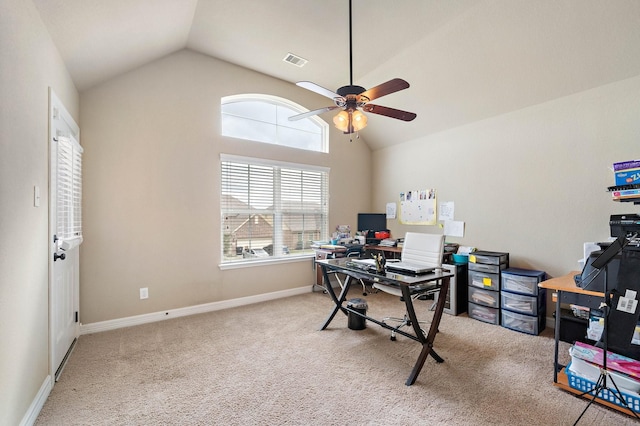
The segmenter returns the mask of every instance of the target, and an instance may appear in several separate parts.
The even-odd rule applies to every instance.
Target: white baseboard
[[[99,322],[80,325],[80,335],[88,334],[143,324],[185,316],[209,312],[246,305],[298,295],[311,292],[311,286],[306,286],[297,288],[258,295],[191,306],[187,307],[134,316]]]
[[[545,323],[546,327],[551,329],[555,329],[555,318],[553,317],[546,317],[546,319]]]
[[[20,426],[30,426],[34,424],[39,414],[49,395],[52,388],[52,379],[50,375],[48,375],[43,382],[37,394],[24,416],[20,423]]]

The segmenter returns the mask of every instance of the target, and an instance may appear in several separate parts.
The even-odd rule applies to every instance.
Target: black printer
[[[622,256],[622,251],[640,251],[640,245],[638,237],[640,236],[640,215],[636,214],[610,215],[610,232],[612,237],[616,237],[618,240],[611,243],[598,243],[600,250],[591,253],[585,261],[585,264],[581,273],[574,276],[574,281],[578,287],[598,292],[603,292],[605,288],[604,275],[599,268],[593,267],[593,263],[605,251],[613,244],[622,244],[622,246],[611,248],[619,252],[609,262],[607,271],[609,288],[616,288],[620,263]],[[624,244],[619,242],[626,238]]]
[[[611,215],[609,225],[610,223],[610,231],[612,237],[617,237],[624,235],[627,237],[636,236],[640,235],[640,215],[636,214],[624,214],[622,215]]]

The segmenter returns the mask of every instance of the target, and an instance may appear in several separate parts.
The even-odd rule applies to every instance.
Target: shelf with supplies
[[[626,202],[632,202],[635,204],[640,204],[640,184],[629,184],[627,185],[617,185],[608,187],[607,191],[611,193],[613,201]]]
[[[598,292],[578,287],[574,281],[574,277],[580,271],[572,271],[563,276],[553,278],[540,282],[538,286],[554,293],[553,299],[555,303],[555,337],[553,369],[553,380],[554,386],[587,399],[593,399],[593,394],[585,394],[583,390],[571,386],[569,376],[567,373],[568,366],[560,363],[559,358],[559,345],[560,337],[562,333],[561,326],[562,311],[561,304],[574,304],[592,309],[598,309],[605,294]],[[594,401],[629,415],[634,415],[631,411],[625,408],[598,397]]]

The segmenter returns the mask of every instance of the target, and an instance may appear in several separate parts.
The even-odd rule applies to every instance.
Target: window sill
[[[260,258],[253,260],[246,260],[235,262],[231,262],[220,264],[219,265],[220,270],[225,270],[238,269],[250,267],[271,265],[307,261],[310,259],[314,259],[314,253],[302,255],[295,256],[281,257],[273,259],[269,258]]]

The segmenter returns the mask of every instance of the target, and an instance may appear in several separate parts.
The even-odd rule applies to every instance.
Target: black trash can
[[[348,312],[348,328],[354,330],[361,330],[366,328],[366,320],[365,318],[351,312]],[[363,299],[359,298],[355,298],[349,300],[347,304],[347,308],[351,309],[366,316],[366,313],[368,306],[367,302]]]

